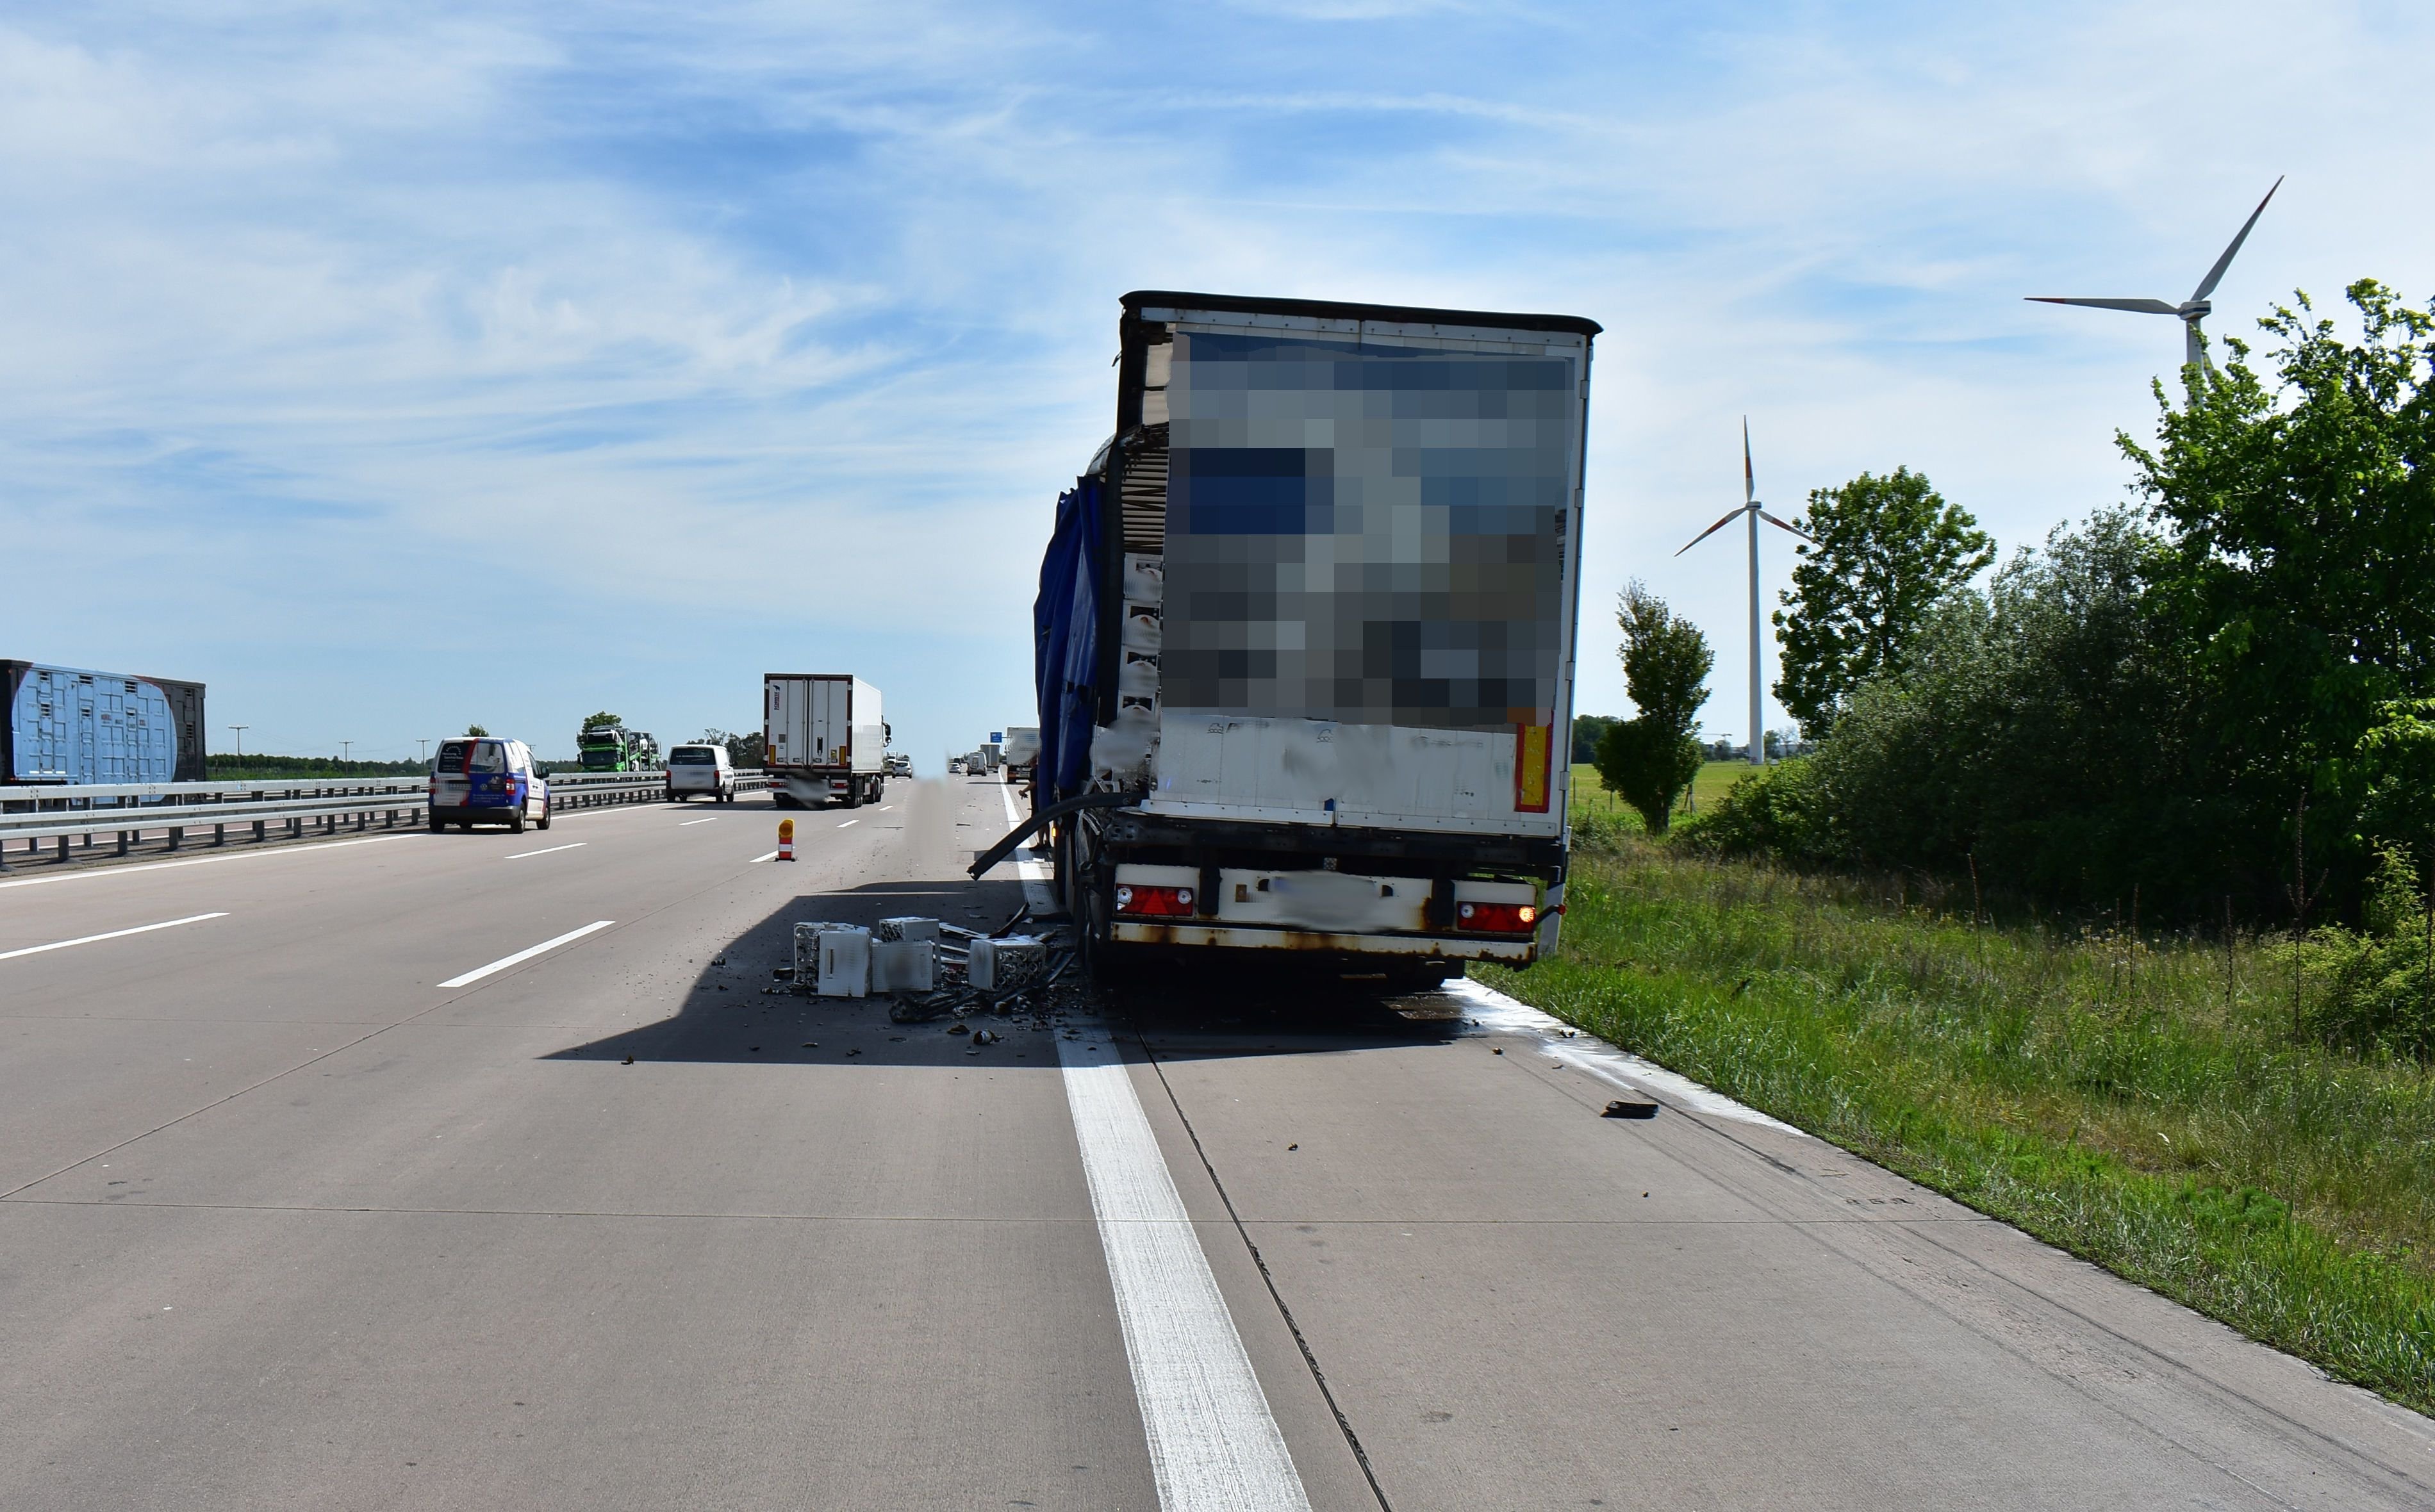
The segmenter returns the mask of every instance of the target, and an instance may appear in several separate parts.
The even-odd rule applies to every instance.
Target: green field
[[[1576,763],[1571,769],[1572,814],[1577,817],[1587,813],[1637,831],[1643,828],[1638,816],[1616,795],[1605,790],[1594,766]],[[1676,811],[1679,817],[1707,810],[1715,801],[1754,770],[1745,762],[1710,762],[1703,764],[1684,803]]]
[[[1480,968],[1483,980],[1619,1044],[2421,1411],[2435,1409],[2435,1079],[2410,1061],[2373,1061],[2296,1040],[2291,1031],[2292,976],[2274,940],[2132,936],[2063,925],[1972,928],[1968,897],[1923,900],[1917,881],[1808,877],[1691,857],[1613,829],[1576,854],[1561,955],[1522,974]],[[1577,802],[1615,801],[1586,785]]]

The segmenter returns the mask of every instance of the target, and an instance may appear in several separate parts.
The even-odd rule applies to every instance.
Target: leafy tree
[[[487,729],[478,724],[469,724],[465,733],[469,737],[488,737],[490,733]]]
[[[1714,665],[1714,655],[1703,634],[1688,621],[1681,618],[1637,580],[1632,580],[1618,596],[1617,622],[1624,638],[1618,652],[1624,664],[1627,691],[1642,718],[1650,718],[1679,733],[1688,734],[1697,729],[1697,713],[1707,698],[1705,680]]]
[[[2192,647],[2208,694],[2199,752],[2203,780],[2234,801],[2241,848],[2261,865],[2337,867],[2336,886],[2352,895],[2363,889],[2370,858],[2340,793],[2342,766],[2393,702],[2435,695],[2435,387],[2427,379],[2435,315],[2409,307],[2374,280],[2349,286],[2363,338],[2346,344],[2301,294],[2259,323],[2281,343],[2271,358],[2271,385],[2252,366],[2246,342],[2227,340],[2233,359],[2218,371],[2195,375],[2179,408],[2155,386],[2163,421],[2154,451],[2119,437],[2155,516],[2175,532],[2160,593]]]
[[[713,727],[705,729],[699,739],[702,744],[722,745],[728,748],[732,764],[738,769],[760,769],[766,764],[766,736],[763,732],[740,733],[721,730]]]
[[[623,727],[622,715],[603,711],[594,714],[584,721],[583,728],[607,727]]]
[[[1653,833],[1667,833],[1674,806],[1699,772],[1704,754],[1697,739],[1673,732],[1646,715],[1610,725],[1601,739],[1596,763],[1603,785],[1622,797],[1641,816],[1646,827]]]
[[[2022,553],[1996,574],[1986,593],[1962,589],[1937,607],[1916,635],[1908,670],[1869,679],[1854,692],[1817,753],[1745,782],[1700,827],[1704,842],[1725,850],[1761,850],[1809,863],[1901,867],[1957,873],[1974,866],[1992,885],[2050,902],[2112,907],[2139,895],[2149,917],[2208,912],[2220,905],[2230,853],[2222,841],[2222,802],[2194,782],[2190,755],[2198,701],[2177,628],[2156,611],[2150,581],[2168,545],[2131,511],[2101,511],[2077,530],[2057,529],[2041,551]]]
[[[1602,783],[1636,809],[1652,833],[1667,831],[1674,803],[1696,777],[1704,754],[1696,739],[1697,713],[1707,697],[1705,683],[1715,657],[1702,633],[1634,579],[1619,594],[1617,614],[1627,690],[1639,713],[1633,718],[1611,726],[1601,736],[1596,758]]]
[[[1598,744],[1606,730],[1622,721],[1613,716],[1592,715],[1577,715],[1573,723],[1571,761],[1575,764],[1595,764]]]
[[[1923,475],[1899,468],[1885,477],[1865,472],[1839,488],[1812,490],[1801,525],[1813,540],[1797,547],[1792,588],[1772,618],[1780,639],[1782,674],[1773,690],[1780,702],[1812,738],[1825,733],[1857,687],[1872,677],[1901,673],[1909,663],[1911,646],[1936,606],[1990,563],[1993,542],[1967,511],[1945,501]]]

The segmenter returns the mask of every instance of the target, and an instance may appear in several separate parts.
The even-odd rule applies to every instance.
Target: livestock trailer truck
[[[0,662],[0,694],[6,696],[6,719],[0,726],[0,783],[120,783],[205,781],[204,684],[100,672],[10,660]]]
[[[807,807],[836,802],[849,808],[880,799],[884,786],[889,732],[878,690],[850,675],[768,674],[765,676],[765,766],[772,782],[773,799],[782,806]]]
[[[1033,619],[1041,745],[1036,826],[1051,825],[1058,887],[1089,951],[1105,959],[1183,951],[1288,952],[1416,985],[1448,978],[1475,958],[1524,967],[1554,948],[1566,879],[1568,747],[1580,585],[1584,434],[1594,322],[1582,318],[1140,291],[1123,297],[1114,435],[1059,502]]]

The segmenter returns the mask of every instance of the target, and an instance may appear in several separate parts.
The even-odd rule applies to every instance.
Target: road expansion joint
[[[2392,1464],[2297,1418],[2158,1345],[2135,1337],[2086,1310],[1924,1231],[1908,1235],[1937,1250],[1952,1265],[1978,1277],[1982,1285],[2016,1294],[2019,1322],[2037,1328],[2036,1310],[2061,1314],[2138,1362],[2148,1378],[2206,1401],[2220,1411],[2243,1419],[2246,1432],[2272,1437],[2296,1452],[2345,1462],[2342,1468],[2387,1494],[2406,1495],[2415,1504],[2435,1503],[2435,1479]],[[2285,1500],[2227,1463],[2224,1457],[2155,1421],[2163,1414],[2140,1410],[2120,1400],[2119,1390],[2100,1393],[2090,1388],[2087,1371],[2061,1371],[1958,1311],[1906,1286],[2015,1357],[2061,1378],[2111,1411],[2230,1477],[2281,1502]],[[2237,1337],[2232,1330],[2121,1277],[2091,1267],[2100,1285],[2116,1284],[2132,1288],[2234,1342]],[[2025,1242],[2059,1258],[2069,1253],[2024,1233]],[[2291,1363],[2325,1382],[2336,1379],[2294,1358]],[[2253,1340],[2237,1339],[2239,1347],[2271,1349]],[[2134,1380],[2141,1371],[2125,1367],[2120,1376]]]
[[[1145,1036],[1135,1029],[1136,1042],[1166,1093],[1236,1234],[1251,1258],[1285,1327],[1289,1332],[1347,1447],[1356,1462],[1380,1512],[1393,1512],[1369,1455],[1330,1384],[1313,1349],[1285,1298],[1264,1256],[1235,1207],[1154,1050]]]

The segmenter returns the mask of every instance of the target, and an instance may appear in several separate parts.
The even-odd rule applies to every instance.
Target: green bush
[[[1716,800],[1708,812],[1685,824],[1681,842],[1693,850],[1718,855],[1775,858],[1797,864],[1822,864],[1841,859],[1828,808],[1822,801],[1813,758],[1795,758],[1753,773]]]
[[[2366,904],[2366,928],[2357,931],[2338,926],[2323,927],[2281,948],[2279,957],[2299,978],[2298,1020],[2301,1032],[2324,1043],[2366,1054],[2426,1060],[2435,1057],[2435,915],[2429,915],[2413,865],[2398,848],[2380,851]]]

